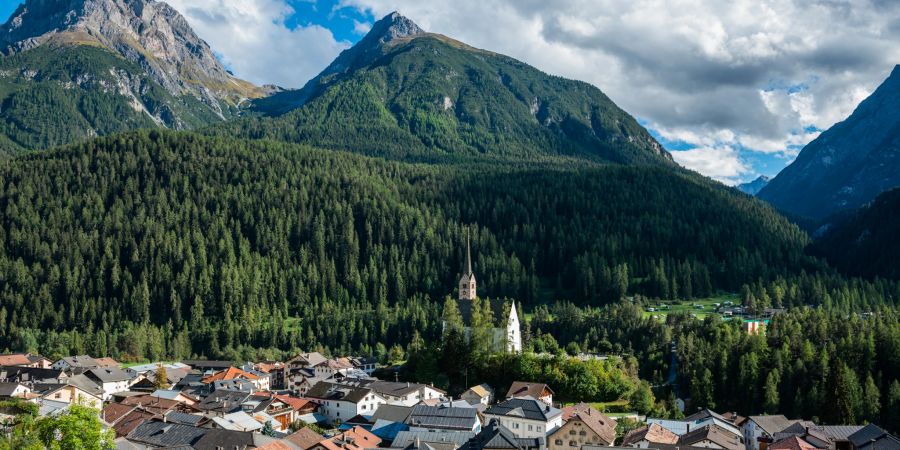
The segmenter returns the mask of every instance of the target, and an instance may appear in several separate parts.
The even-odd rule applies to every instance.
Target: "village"
[[[341,357],[331,358],[312,351],[285,361],[248,362],[237,366],[229,361],[194,360],[126,366],[112,359],[78,355],[54,361],[33,354],[0,354],[0,401],[14,400],[36,404],[41,417],[63,414],[74,405],[94,408],[104,426],[113,432],[118,449],[146,449],[169,448],[206,450],[229,449],[361,450],[379,448],[423,450],[593,450],[604,447],[680,450],[699,448],[726,450],[885,450],[900,448],[900,439],[873,425],[820,426],[810,421],[777,415],[743,417],[735,413],[699,410],[679,421],[642,416],[627,420],[635,427],[621,427],[614,418],[586,403],[563,405],[555,401],[552,385],[517,380],[510,386],[474,385],[455,398],[430,384],[380,380],[372,376],[378,365],[374,358]],[[7,408],[0,410],[0,423],[10,424],[15,412]]]

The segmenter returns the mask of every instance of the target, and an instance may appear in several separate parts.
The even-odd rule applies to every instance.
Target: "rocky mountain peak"
[[[370,31],[364,39],[376,41],[383,44],[398,38],[413,36],[426,33],[415,22],[395,11],[375,23]]]
[[[173,94],[191,94],[210,104],[226,99],[236,99],[258,95],[260,90],[249,83],[233,78],[216,58],[207,43],[197,36],[182,15],[166,3],[153,0],[27,0],[0,29],[0,45],[5,53],[22,52],[41,45],[100,45],[143,67],[152,78]]]

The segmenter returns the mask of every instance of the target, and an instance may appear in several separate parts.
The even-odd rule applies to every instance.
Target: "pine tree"
[[[770,372],[767,376],[764,391],[764,400],[763,407],[767,414],[775,414],[779,412],[780,403],[779,396],[779,389],[780,375],[779,371],[776,369]]]

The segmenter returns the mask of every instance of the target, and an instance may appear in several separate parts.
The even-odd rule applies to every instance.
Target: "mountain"
[[[342,53],[329,67],[299,91],[284,92],[254,104],[257,111],[269,116],[227,125],[228,132],[245,137],[304,142],[323,147],[412,160],[489,158],[522,161],[537,161],[560,157],[591,161],[675,166],[670,155],[640,124],[591,84],[548,75],[515,59],[472,47],[442,35],[427,32],[395,12],[378,21],[358,44]]]
[[[237,116],[239,103],[266,94],[262,89],[231,76],[215,57],[208,45],[193,32],[183,17],[167,4],[151,0],[29,0],[17,9],[8,22],[0,27],[0,47],[4,55],[0,60],[0,130],[4,136],[0,142],[7,152],[44,148],[98,135],[142,127],[193,128]]]
[[[750,182],[744,183],[736,186],[737,189],[749,195],[754,196],[769,183],[770,179],[768,176],[763,175]]]
[[[854,275],[900,279],[900,242],[897,238],[900,233],[900,189],[893,189],[881,194],[872,202],[852,213],[846,213],[832,219],[817,233],[820,235],[813,245],[814,252],[827,258],[830,263],[843,271]]]
[[[849,118],[826,131],[802,150],[795,161],[775,177],[758,195],[778,208],[793,215],[820,220],[841,211],[856,209],[876,198],[880,193],[900,185],[900,66],[896,66],[883,84],[868,98],[861,103]]]

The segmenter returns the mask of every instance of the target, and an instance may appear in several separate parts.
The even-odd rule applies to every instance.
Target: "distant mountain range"
[[[236,117],[241,102],[265,95],[265,90],[234,77],[220,64],[207,44],[198,37],[179,13],[165,3],[152,0],[29,0],[16,10],[8,22],[0,27],[0,48],[6,56],[0,60],[0,145],[7,153],[44,148],[98,135],[145,127],[187,129]]]
[[[756,196],[770,181],[770,177],[763,175],[750,182],[744,183],[736,186],[737,189],[749,195]]]
[[[898,66],[875,92],[858,106],[849,118],[835,125],[805,147],[794,162],[775,177],[758,195],[781,210],[796,216],[819,221],[839,212],[854,210],[871,201],[884,191],[900,185],[900,66]]]
[[[671,156],[639,123],[591,84],[548,75],[515,59],[473,47],[441,35],[426,32],[410,20],[394,12],[376,23],[366,37],[346,51],[301,90],[284,92],[256,102],[255,110],[270,117],[227,124],[225,131],[247,137],[293,141],[375,155],[414,160],[455,159],[493,159],[541,161],[547,158],[565,158],[609,163],[675,166]]]

